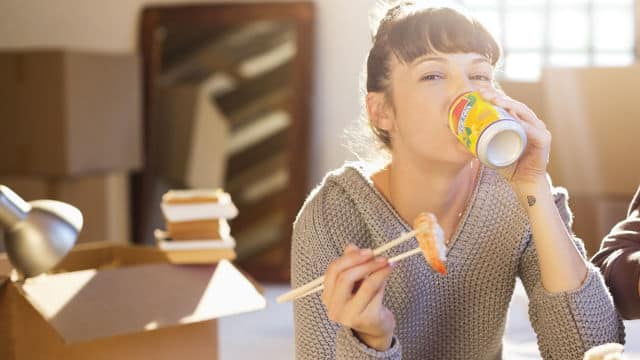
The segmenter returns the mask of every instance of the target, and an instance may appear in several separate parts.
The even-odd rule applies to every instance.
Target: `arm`
[[[551,135],[542,121],[525,105],[509,97],[493,88],[484,88],[480,90],[482,97],[507,110],[523,127],[527,136],[527,145],[519,160],[509,167],[500,169],[499,173],[508,181],[522,206],[526,210],[531,228],[532,236],[538,249],[537,253],[542,280],[545,290],[552,292],[562,292],[578,288],[584,282],[587,272],[586,261],[578,251],[555,205],[546,169],[550,153]]]
[[[541,280],[545,290],[552,293],[557,293],[575,290],[583,284],[587,275],[587,263],[584,257],[579,251],[573,239],[569,233],[569,228],[561,216],[552,194],[550,182],[545,177],[536,182],[518,186],[516,191],[522,206],[526,209],[531,227],[531,233],[535,243],[541,276]],[[564,216],[571,218],[568,213]]]
[[[584,352],[595,346],[611,342],[622,343],[624,339],[624,332],[622,322],[618,317],[602,278],[595,267],[585,263],[586,278],[577,287],[562,291],[549,291],[543,283],[539,246],[534,234],[530,235],[520,259],[518,272],[529,297],[529,314],[532,325],[537,335],[540,351],[543,358],[582,359]],[[558,215],[568,234],[571,226],[571,214],[568,207],[565,193],[553,190],[554,212]],[[571,246],[583,260],[585,253],[582,242],[577,238],[570,235]]]
[[[640,319],[640,186],[630,206],[627,218],[615,226],[605,238],[598,253],[592,258],[592,262],[599,267],[612,294],[618,310],[625,319]]]
[[[355,208],[346,195],[337,185],[328,184],[309,198],[305,204],[294,224],[292,244],[292,287],[298,287],[324,274],[330,263],[342,255],[342,250],[349,241],[359,245],[367,244],[368,233]],[[331,321],[318,293],[293,301],[296,360],[317,359],[401,359],[400,343],[396,339],[391,347],[385,351],[377,351],[364,344],[356,337],[351,329]]]
[[[566,201],[566,194],[553,193],[546,171],[550,152],[551,136],[544,123],[525,105],[499,93],[494,89],[484,89],[482,95],[497,105],[506,109],[521,123],[527,135],[527,146],[517,163],[499,172],[508,181],[526,211],[530,225],[530,232],[519,262],[519,273],[530,299],[529,312],[533,327],[537,334],[541,353],[545,358],[580,359],[589,348],[608,342],[622,342],[624,337],[622,323],[616,312],[611,298],[598,271],[585,260],[582,242],[570,233],[571,216]]]

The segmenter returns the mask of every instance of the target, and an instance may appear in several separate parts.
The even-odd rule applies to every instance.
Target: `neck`
[[[408,224],[412,224],[419,213],[425,211],[434,213],[444,229],[456,223],[462,210],[467,203],[467,199],[473,189],[473,182],[479,163],[474,159],[465,164],[450,165],[439,162],[429,162],[403,161],[395,159],[387,168],[387,184],[386,194],[398,213]]]

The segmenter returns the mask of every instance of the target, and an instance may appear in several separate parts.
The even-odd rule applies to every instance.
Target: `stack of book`
[[[238,211],[233,203],[229,194],[220,189],[215,190],[172,190],[163,195],[161,209],[165,219],[166,231],[160,230],[155,231],[156,240],[159,248],[176,256],[188,257],[192,262],[194,258],[200,258],[205,262],[216,261],[222,259],[235,259],[235,241],[231,235],[228,220],[237,216]]]

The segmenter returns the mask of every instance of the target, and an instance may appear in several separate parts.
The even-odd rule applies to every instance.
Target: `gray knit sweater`
[[[507,311],[517,277],[521,278],[530,299],[529,317],[536,332],[541,355],[546,359],[582,359],[584,352],[593,346],[609,342],[624,342],[624,328],[616,312],[610,295],[597,269],[590,267],[585,283],[576,291],[552,294],[546,291],[541,283],[536,251],[531,235],[527,216],[510,187],[494,170],[483,168],[469,203],[447,252],[448,275],[442,276],[433,271],[419,254],[397,264],[387,283],[384,303],[393,313],[397,322],[393,346],[385,352],[379,352],[361,343],[350,330],[330,321],[318,293],[294,301],[296,359],[500,359]],[[351,243],[363,248],[374,248],[412,229],[373,186],[370,172],[363,163],[350,163],[326,176],[323,182],[309,196],[295,221],[292,248],[292,286],[297,287],[322,275],[331,261],[340,256],[346,244]],[[565,192],[556,190],[553,195],[567,227],[572,225]],[[387,252],[389,257],[417,247],[417,241],[413,239]],[[582,242],[576,238],[577,247],[584,253]]]

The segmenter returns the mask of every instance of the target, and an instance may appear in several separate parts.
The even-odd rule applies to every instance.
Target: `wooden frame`
[[[144,92],[143,122],[144,136],[144,167],[140,173],[134,175],[132,185],[133,225],[132,229],[134,242],[141,243],[149,243],[153,241],[150,229],[151,206],[160,206],[154,202],[154,182],[158,175],[158,159],[154,159],[154,148],[161,145],[153,143],[157,129],[154,125],[157,109],[158,93],[156,84],[161,67],[161,51],[156,44],[156,29],[172,25],[189,24],[203,26],[212,25],[230,25],[261,20],[280,20],[295,23],[297,52],[293,62],[293,70],[291,76],[292,95],[288,104],[287,109],[293,120],[286,136],[288,145],[287,158],[289,173],[289,184],[286,191],[273,201],[285,203],[287,224],[292,224],[306,196],[308,185],[308,166],[311,81],[314,9],[311,2],[280,2],[276,3],[230,3],[177,6],[156,6],[144,9],[141,16],[140,39],[141,52],[143,56]],[[289,281],[291,226],[287,226],[286,236],[275,249],[271,249],[267,254],[239,262],[242,267],[258,280],[273,281]],[[253,217],[269,209],[255,207],[251,212]]]

